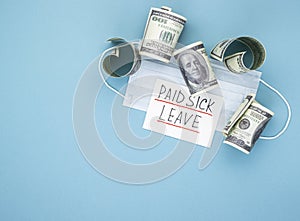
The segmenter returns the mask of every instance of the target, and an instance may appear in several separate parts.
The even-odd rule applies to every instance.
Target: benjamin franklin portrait
[[[193,50],[188,50],[179,54],[177,60],[178,60],[178,64],[184,79],[191,93],[192,94],[193,94],[201,90],[207,83],[209,79],[209,72],[208,67],[204,58],[197,52]]]

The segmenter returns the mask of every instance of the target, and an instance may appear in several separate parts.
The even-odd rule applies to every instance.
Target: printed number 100
[[[162,30],[160,34],[159,38],[161,41],[171,45],[173,42],[175,35],[175,33],[172,34],[172,33],[168,31]]]

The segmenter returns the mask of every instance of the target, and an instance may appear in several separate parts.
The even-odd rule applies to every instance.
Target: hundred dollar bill
[[[175,13],[171,12],[171,8],[165,7],[160,8],[151,8],[145,29],[144,36],[142,41],[140,50],[140,54],[168,63],[170,61],[179,37],[180,36],[186,22],[186,18],[182,16]]]
[[[239,38],[235,38],[227,40],[222,41],[215,46],[211,52],[211,57],[219,61],[224,62],[226,67],[232,72],[237,73],[245,73],[258,68],[263,64],[266,56],[266,52],[264,46],[257,39],[250,37],[237,37]],[[227,50],[232,43],[236,42],[237,41],[241,43],[249,48],[249,52],[252,53],[253,61],[249,68],[244,63],[244,55],[245,55],[247,51],[241,51],[233,54],[227,55],[226,54]]]
[[[224,143],[228,144],[238,149],[247,154],[249,154],[255,143],[264,129],[271,118],[275,114],[254,100],[249,107],[242,116],[237,122],[232,129],[225,140]]]
[[[174,52],[174,56],[177,61],[179,67],[186,84],[191,94],[194,95],[209,91],[214,88],[218,87],[217,79],[216,78],[207,55],[203,42],[199,41],[194,43],[177,50]]]
[[[107,55],[103,58],[102,63],[103,70],[104,70],[106,74],[110,75],[112,77],[122,77],[134,74],[140,67],[141,65],[141,58],[138,51],[138,47],[133,43],[130,43],[126,41],[126,40],[122,38],[115,37],[107,40],[107,41],[111,42],[116,45],[115,46],[111,48]]]
[[[228,40],[224,40],[220,42],[215,46],[211,52],[211,57],[219,61],[223,61],[225,53],[225,52],[230,44],[236,40],[234,39],[230,39]]]
[[[235,124],[242,116],[249,107],[254,100],[255,96],[255,94],[250,94],[248,95],[247,95],[243,102],[242,102],[238,108],[227,123],[224,129],[223,130],[223,134],[227,137],[230,131]]]

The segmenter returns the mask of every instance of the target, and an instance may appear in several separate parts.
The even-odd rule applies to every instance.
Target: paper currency
[[[211,52],[211,57],[219,61],[224,62],[226,67],[232,72],[237,73],[245,73],[258,68],[263,64],[266,56],[266,52],[264,46],[257,39],[250,37],[240,37],[222,41],[215,46]],[[248,50],[244,51],[237,52],[229,55],[226,55],[230,45],[237,41],[241,43],[246,46],[247,46]],[[244,55],[249,51],[252,55],[253,61],[251,65],[247,67],[244,62]]]
[[[168,63],[170,61],[179,37],[184,27],[186,20],[184,17],[175,13],[171,12],[171,8],[165,7],[160,8],[151,8],[145,29],[144,36],[142,41],[140,50],[140,54]]]
[[[106,73],[107,74],[113,77],[122,77],[134,74],[140,67],[141,63],[141,58],[138,51],[137,47],[133,44],[128,42],[125,40],[121,38],[116,37],[114,38],[107,39],[114,44],[116,44],[116,46],[112,48],[104,58],[102,61],[102,65],[103,69]]]
[[[254,100],[255,96],[255,94],[251,94],[247,95],[243,102],[242,102],[238,108],[232,116],[226,125],[223,131],[223,134],[227,137],[229,133],[232,128],[236,123],[242,116],[249,107]]]
[[[238,149],[247,154],[249,154],[255,143],[264,129],[271,118],[274,114],[273,112],[264,107],[260,104],[254,100],[249,107],[242,116],[236,123],[228,135],[224,142],[225,143],[230,145]]]
[[[225,52],[228,47],[235,39],[230,39],[228,40],[224,40],[220,42],[215,46],[211,52],[211,57],[219,61],[223,61],[223,60],[225,53]]]
[[[179,67],[186,84],[191,94],[194,95],[206,92],[218,86],[217,80],[214,73],[202,42],[200,41],[194,43],[180,49],[174,52],[174,56],[177,61]]]

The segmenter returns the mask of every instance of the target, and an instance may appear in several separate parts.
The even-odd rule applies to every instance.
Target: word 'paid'
[[[185,92],[184,94],[181,89],[177,90],[176,89],[168,88],[163,84],[162,83],[158,96],[158,98],[163,98],[161,99],[167,100],[190,107],[197,108],[200,110],[207,112],[213,113],[212,109],[210,108],[216,103],[210,98],[208,98],[204,96],[187,96]]]

